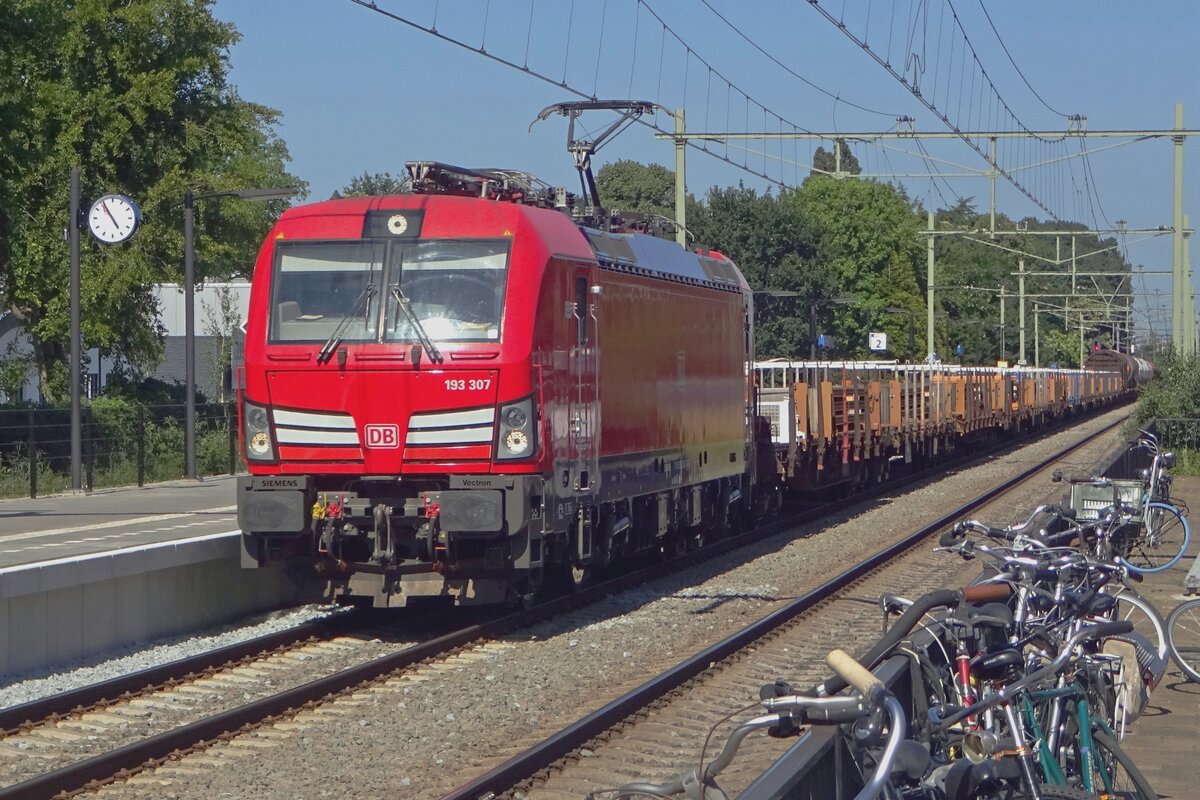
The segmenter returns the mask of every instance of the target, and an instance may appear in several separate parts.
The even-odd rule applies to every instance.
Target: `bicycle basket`
[[[1101,510],[1113,505],[1113,488],[1117,490],[1118,498],[1122,503],[1134,506],[1140,506],[1143,492],[1143,483],[1139,480],[1112,480],[1114,487],[1102,487],[1080,484],[1071,486],[1071,506],[1075,511],[1077,520],[1090,521],[1098,519]]]

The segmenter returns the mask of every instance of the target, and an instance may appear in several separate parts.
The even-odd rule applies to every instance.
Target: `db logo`
[[[398,426],[394,424],[367,424],[364,428],[367,448],[380,449],[397,449],[399,445],[399,435]]]

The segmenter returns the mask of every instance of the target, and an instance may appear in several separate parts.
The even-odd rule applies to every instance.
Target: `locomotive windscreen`
[[[271,302],[270,342],[320,342],[336,335],[340,341],[419,341],[419,335],[399,306],[393,287],[410,301],[413,313],[427,337],[440,341],[499,341],[509,249],[509,240],[348,241],[331,242],[281,241],[277,243]]]

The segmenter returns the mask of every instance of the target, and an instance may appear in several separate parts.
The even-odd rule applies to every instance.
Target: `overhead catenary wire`
[[[390,11],[374,0],[350,0],[357,5],[539,79],[586,100],[606,93],[603,83],[612,75],[629,75],[622,87],[628,96],[637,97],[637,82],[645,79],[654,88],[647,99],[665,109],[685,109],[709,119],[720,113],[723,95],[727,130],[737,133],[735,125],[748,129],[751,121],[761,112],[765,131],[812,133],[807,128],[789,120],[734,82],[703,56],[646,0],[635,0],[631,7],[635,13],[623,23],[612,16],[609,4],[567,4],[547,6],[539,0],[530,0],[529,13],[515,41],[514,55],[506,54],[495,31],[485,31],[481,39],[475,25],[468,36],[455,35],[449,27],[424,24],[410,14]],[[711,140],[688,140],[685,145],[778,186],[798,183],[799,174],[791,180],[783,165],[800,166],[795,158],[785,158],[782,146],[757,153],[762,162],[747,160],[748,152],[739,148],[715,148],[716,136]],[[532,62],[539,60],[538,48],[532,47],[534,25],[547,20],[560,7],[559,24],[565,23],[566,29],[558,38],[564,49],[553,48],[562,60],[549,69]],[[583,33],[600,34],[590,64],[590,88],[576,80],[581,63],[576,51],[592,46]],[[668,112],[666,125],[658,113],[641,117],[637,122],[660,133],[671,133],[674,121]],[[609,37],[623,25],[632,29],[633,50],[608,46]],[[826,90],[834,100],[833,114],[843,105],[878,114],[887,113],[849,100]],[[658,71],[638,69],[656,51]],[[502,15],[490,15],[497,28],[506,22]],[[818,90],[822,89],[793,69],[789,70]],[[704,82],[692,74],[699,67],[706,75]],[[765,57],[775,58],[758,46],[754,51]],[[660,30],[657,38],[648,30],[656,23]],[[627,59],[614,71],[612,59]],[[698,98],[704,110],[691,108]],[[659,39],[658,48],[649,44],[653,37]],[[722,82],[727,91],[718,90]],[[778,170],[772,162],[781,162]]]
[[[978,0],[980,7],[1000,46],[1021,79],[1042,105],[1052,112],[1067,119],[1070,115],[1059,111],[1049,104],[1033,86],[1020,68],[1015,58],[1013,57],[990,15],[983,0]]]
[[[870,114],[888,117],[893,119],[900,115],[896,113],[877,110],[846,99],[841,94],[830,91],[798,73],[767,51],[713,6],[709,0],[700,0],[704,5],[728,27],[755,50],[789,74],[811,88],[832,99],[837,103],[841,103]]]
[[[935,22],[927,0],[911,5],[902,26],[897,26],[895,8],[889,21],[887,47],[881,49],[873,40],[870,29],[859,37],[845,20],[846,4],[836,16],[821,0],[810,0],[810,5],[854,42],[904,86],[918,100],[982,157],[988,159],[979,142],[965,132],[985,122],[990,129],[1012,126],[1026,133],[1044,146],[1063,141],[1065,136],[1055,138],[1038,135],[1018,117],[1001,94],[982,62],[951,0],[942,0],[941,13]],[[1062,218],[1046,201],[1046,194],[1055,194],[1055,187],[1048,184],[1055,176],[1033,175],[1031,184],[1018,179],[998,155],[993,166],[1001,176],[1047,214],[1056,219]],[[903,30],[898,38],[895,34],[897,27]],[[896,48],[896,38],[902,41]]]
[[[498,53],[487,50],[401,14],[380,7],[376,0],[350,0],[350,2],[448,43],[483,56],[488,59],[515,69],[559,88],[582,99],[595,99],[594,95],[571,84],[568,80],[568,70],[570,59],[570,46],[576,13],[576,4],[572,2],[569,13],[561,78],[554,77],[525,63],[520,64]],[[712,71],[727,87],[728,92],[742,98],[745,110],[743,124],[748,125],[750,106],[758,107],[796,132],[811,132],[773,111],[733,83],[701,56],[643,0],[638,0],[638,7],[643,8],[661,27],[660,62],[658,76],[658,97],[653,101],[663,107],[662,87],[668,36],[684,49],[684,80],[687,81],[693,58]],[[779,179],[751,165],[748,160],[737,161],[727,155],[723,156],[706,146],[690,141],[686,145],[774,184],[779,184]],[[655,120],[641,117],[635,121],[661,133],[671,132]],[[727,103],[727,112],[732,104]]]

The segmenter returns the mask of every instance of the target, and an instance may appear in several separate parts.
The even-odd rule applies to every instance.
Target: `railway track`
[[[55,708],[47,718],[13,728],[16,734],[0,744],[17,742],[16,751],[41,767],[29,779],[0,789],[0,798],[45,796],[74,791],[128,775],[146,765],[159,766],[158,773],[186,776],[188,769],[180,754],[203,749],[209,744],[230,739],[229,731],[260,729],[255,738],[264,739],[260,731],[269,722],[276,733],[292,726],[303,726],[307,717],[335,714],[352,714],[355,704],[375,693],[391,693],[404,680],[425,680],[465,659],[487,657],[488,648],[505,647],[496,638],[536,621],[591,602],[609,593],[663,575],[661,565],[597,586],[551,608],[543,607],[454,631],[373,658],[349,657],[348,650],[361,650],[361,640],[348,637],[307,641],[258,660],[248,653],[236,664],[204,677],[172,677],[153,693],[131,693],[90,711]],[[324,649],[358,663],[276,693],[263,683],[279,684],[287,662],[306,661],[304,648]],[[168,728],[140,738],[136,734],[118,748],[80,758],[83,742],[108,738],[112,725],[141,731],[141,721],[155,717],[165,720]],[[267,694],[215,713],[171,716],[170,712],[189,707],[198,711],[212,706],[202,699],[211,688],[218,688],[228,696],[266,688]],[[764,537],[764,531],[724,541],[707,552],[682,558],[675,565],[680,566]],[[782,521],[770,527],[781,530],[792,521]],[[542,747],[543,761],[550,751]]]
[[[798,685],[812,684],[827,676],[823,658],[834,646],[860,653],[878,638],[880,618],[872,600],[885,590],[914,596],[944,586],[965,585],[978,570],[959,559],[917,548],[938,531],[1014,489],[1111,429],[1105,428],[1055,454],[927,524],[776,611],[684,661],[513,758],[445,795],[443,800],[492,800],[503,797],[537,800],[596,797],[624,782],[664,780],[693,765],[706,751],[711,758],[723,743],[723,732],[711,736],[711,749],[705,748],[711,731],[741,711],[757,709],[758,687],[781,677]],[[792,742],[752,736],[721,780],[727,791],[740,790],[772,764]],[[851,592],[863,603],[844,603]]]

